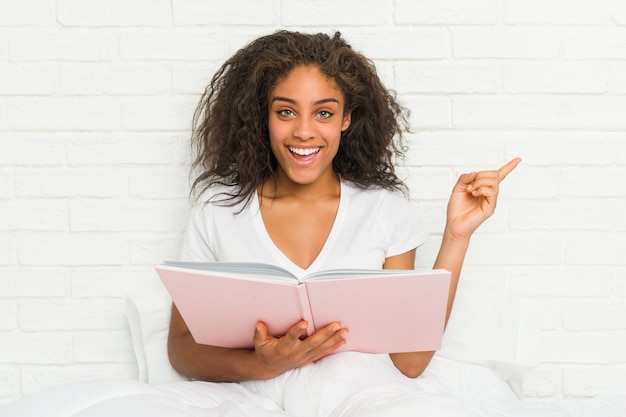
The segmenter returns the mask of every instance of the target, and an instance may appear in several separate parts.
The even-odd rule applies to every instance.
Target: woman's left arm
[[[451,272],[451,279],[446,316],[446,325],[451,312],[461,270],[470,239],[475,230],[488,218],[495,212],[500,183],[520,162],[520,158],[515,158],[498,170],[475,172],[461,175],[454,187],[447,208],[447,219],[440,249],[434,264],[433,269],[445,269]],[[395,366],[405,375],[414,378],[421,374],[432,359],[434,352],[410,352],[408,353],[395,353],[389,354]],[[397,269],[412,269],[415,257],[415,250],[403,254],[388,258],[382,268]]]

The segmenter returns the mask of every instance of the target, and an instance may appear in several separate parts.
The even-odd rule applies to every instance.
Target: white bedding
[[[129,303],[128,317],[138,364],[140,381],[124,380],[106,380],[72,383],[44,390],[0,408],[0,417],[124,417],[128,416],[175,417],[189,416],[218,417],[276,417],[281,416],[310,417],[418,417],[626,417],[626,397],[602,398],[540,404],[520,401],[511,387],[519,386],[519,377],[538,363],[540,351],[537,309],[505,289],[481,285],[462,284],[459,288],[453,312],[442,347],[422,376],[416,379],[407,378],[397,371],[387,355],[370,355],[355,353],[342,353],[330,356],[314,364],[292,371],[272,380],[233,384],[219,384],[185,380],[173,371],[167,359],[166,342],[170,302],[162,293],[143,296]]]
[[[220,384],[203,382],[181,381],[155,384],[126,380],[104,380],[66,384],[39,392],[0,409],[0,417],[112,417],[148,416],[155,417],[277,417],[281,416],[376,417],[408,417],[412,416],[449,417],[616,417],[624,415],[626,404],[596,399],[578,402],[567,409],[565,405],[529,405],[519,400],[495,372],[483,366],[436,357],[422,377],[411,380],[394,371],[385,355],[366,355],[346,353],[332,356],[318,363],[284,375],[274,380],[245,384]]]

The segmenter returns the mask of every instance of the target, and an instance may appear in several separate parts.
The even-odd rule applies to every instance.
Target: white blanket
[[[416,379],[409,379],[397,372],[386,355],[368,355],[344,353],[331,356],[315,364],[285,374],[272,380],[241,384],[182,381],[154,384],[125,380],[106,380],[66,384],[39,392],[0,409],[0,417],[30,417],[37,416],[60,417],[135,417],[140,416],[163,417],[281,417],[289,416],[306,417],[318,416],[339,417],[409,417],[414,416],[445,417],[619,417],[626,414],[626,402],[593,400],[577,403],[568,408],[563,405],[530,405],[519,400],[495,372],[487,367],[436,357],[423,375]]]

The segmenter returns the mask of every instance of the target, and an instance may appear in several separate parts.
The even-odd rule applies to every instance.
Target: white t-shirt
[[[305,270],[296,265],[276,247],[265,228],[259,208],[259,203],[256,193],[248,206],[239,214],[243,204],[232,207],[206,202],[210,197],[223,190],[218,188],[207,191],[198,201],[192,211],[181,252],[181,260],[194,261],[241,261],[270,263],[285,268],[298,277],[324,269],[351,268],[381,269],[386,258],[404,253],[419,246],[427,240],[428,233],[412,209],[408,201],[399,194],[380,188],[362,189],[350,182],[342,181],[339,208],[331,231],[321,251],[315,261]]]

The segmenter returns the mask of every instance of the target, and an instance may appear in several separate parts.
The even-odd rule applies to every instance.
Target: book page
[[[298,283],[298,279],[288,271],[284,269],[274,265],[262,263],[246,262],[205,262],[183,261],[164,261],[163,265],[171,267],[188,269],[200,271],[208,271],[212,274],[220,273],[218,275],[235,278],[239,277],[250,279],[257,279],[266,281],[291,282]]]

